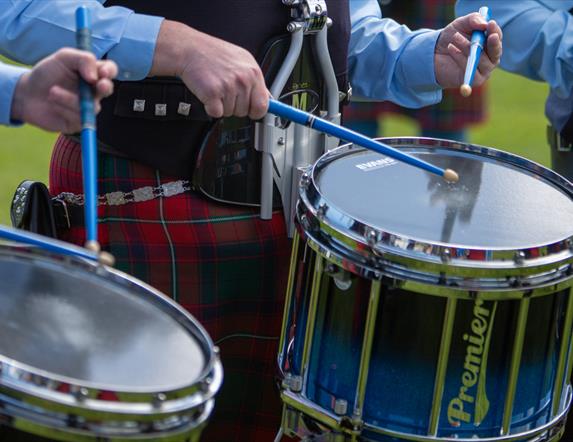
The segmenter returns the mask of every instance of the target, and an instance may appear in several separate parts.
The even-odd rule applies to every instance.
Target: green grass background
[[[544,115],[544,103],[548,90],[546,85],[521,78],[498,70],[494,74],[490,82],[488,92],[488,103],[489,117],[487,122],[470,130],[470,141],[476,143],[516,153],[547,165],[549,160],[549,153],[545,138],[546,121]],[[48,133],[29,126],[14,128],[0,126],[0,223],[9,224],[9,206],[15,188],[23,179],[32,179],[47,182],[51,148],[57,135]],[[415,123],[404,117],[390,117],[383,120],[384,136],[412,136],[417,134]]]

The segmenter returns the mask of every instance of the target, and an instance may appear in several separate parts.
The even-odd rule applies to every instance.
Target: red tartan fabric
[[[473,89],[472,95],[468,98],[462,97],[458,90],[444,90],[442,101],[435,105],[417,109],[407,109],[390,102],[383,102],[353,103],[345,109],[344,117],[346,122],[370,120],[375,120],[385,113],[396,113],[406,115],[416,120],[421,129],[447,132],[464,130],[469,125],[485,121],[486,117],[487,98],[485,88],[481,86]],[[394,0],[388,5],[382,7],[383,16],[389,17],[414,29],[425,28],[438,29],[446,25],[454,19],[454,0]]]
[[[99,231],[101,245],[118,259],[116,267],[155,287],[181,304],[201,322],[220,349],[224,370],[224,384],[216,400],[215,411],[202,439],[208,441],[267,442],[273,440],[280,423],[281,404],[275,382],[277,349],[290,253],[290,243],[286,235],[282,213],[276,212],[271,221],[261,221],[257,209],[232,206],[214,203],[191,191],[175,196],[119,206],[99,206]],[[149,168],[128,160],[100,154],[99,163],[99,193],[132,190],[139,187],[152,186],[175,180]],[[64,192],[82,193],[80,147],[74,142],[60,136],[53,152],[50,177],[50,191],[54,195]],[[85,235],[83,227],[74,227],[61,238],[77,244],[83,244]]]

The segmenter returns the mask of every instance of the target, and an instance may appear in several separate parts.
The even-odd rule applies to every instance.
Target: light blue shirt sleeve
[[[536,0],[497,0],[489,2],[492,18],[502,26],[504,51],[501,62],[502,68],[535,80],[542,80],[548,83],[556,94],[563,99],[573,95],[573,16],[568,12],[573,6],[573,1],[565,0],[540,1]],[[478,9],[484,0],[459,0],[456,5],[456,14],[462,15]]]
[[[105,55],[116,62],[119,68],[119,79],[134,80],[145,78],[151,69],[156,41],[163,18],[139,14],[122,7],[104,7],[103,1],[89,0],[0,0],[0,48],[3,54],[15,60],[28,64],[33,64],[63,46],[75,47],[75,10],[81,5],[88,7],[92,18],[92,39],[94,51],[99,58]]]
[[[16,86],[20,78],[28,69],[24,68],[0,63],[0,124],[5,125],[13,125],[22,124],[19,122],[11,121],[11,108]]]
[[[435,79],[434,62],[435,48],[440,31],[425,30],[411,31],[408,27],[400,25],[390,19],[382,18],[380,7],[375,0],[350,0],[350,8],[352,28],[349,50],[349,74],[354,100],[388,100],[406,107],[416,108],[440,102],[442,95],[441,88]]]

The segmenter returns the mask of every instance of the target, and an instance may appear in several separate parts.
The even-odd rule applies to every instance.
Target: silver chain
[[[162,184],[156,187],[148,186],[138,188],[128,192],[116,191],[97,196],[97,205],[102,205],[115,206],[127,204],[133,202],[142,202],[152,200],[161,197],[169,197],[181,194],[192,189],[191,183],[187,180],[179,180]],[[69,192],[62,192],[54,198],[63,201],[67,204],[76,205],[80,206],[84,205],[85,199],[84,194],[76,194]]]

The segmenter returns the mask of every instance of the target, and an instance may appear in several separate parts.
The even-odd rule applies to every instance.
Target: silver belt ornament
[[[170,197],[184,193],[193,189],[189,180],[179,180],[162,184],[158,186],[147,186],[138,188],[128,192],[119,191],[107,193],[102,195],[98,195],[97,202],[98,206],[119,206],[134,202],[143,202],[152,200],[161,197]],[[54,198],[68,204],[81,206],[84,205],[84,194],[76,194],[69,192],[62,192]]]

